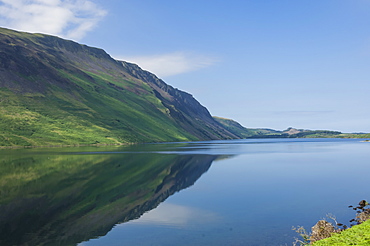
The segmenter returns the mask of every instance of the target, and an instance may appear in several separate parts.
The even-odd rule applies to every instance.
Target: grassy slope
[[[0,145],[6,146],[17,145],[44,145],[67,144],[93,144],[98,143],[111,144],[131,142],[182,140],[191,140],[196,138],[185,132],[181,132],[160,110],[164,111],[163,107],[150,93],[146,98],[128,94],[124,101],[109,95],[116,93],[113,89],[101,86],[100,92],[84,90],[79,90],[79,96],[86,100],[80,101],[61,91],[54,91],[52,95],[46,97],[42,95],[33,94],[29,93],[27,96],[21,97],[10,91],[0,90],[1,98],[7,98],[0,103],[0,130]]]
[[[356,134],[348,133],[345,133],[341,134],[337,137],[346,138],[370,138],[370,134]]]
[[[341,233],[335,234],[329,238],[323,239],[312,244],[315,246],[322,246],[331,245],[335,246],[354,245],[370,245],[370,220],[366,221],[366,222],[343,231]]]
[[[99,49],[94,53],[82,46],[60,47],[55,43],[57,54],[44,52],[51,49],[44,39],[50,36],[14,32],[6,29],[1,29],[1,35],[2,49],[15,56],[3,67],[14,72],[14,77],[3,76],[2,83],[9,86],[1,86],[0,91],[0,146],[10,146],[96,144],[112,144],[132,142],[172,141],[197,140],[195,136],[181,129],[171,118],[166,109],[155,95],[152,89],[146,83],[140,83],[129,77],[119,76],[120,71],[116,71],[118,65],[105,57],[99,57]],[[75,53],[65,51],[68,49],[78,49]],[[16,53],[11,53],[13,48],[18,49]],[[72,58],[75,63],[68,63]],[[28,75],[24,70],[30,71]]]

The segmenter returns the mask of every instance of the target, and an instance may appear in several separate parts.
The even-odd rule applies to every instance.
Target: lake
[[[348,206],[357,204],[361,199],[370,200],[370,193],[367,185],[370,171],[370,143],[355,139],[249,139],[182,143],[169,143],[122,146],[17,149],[0,149],[0,245],[77,245],[81,246],[112,245],[276,245],[291,245],[298,234],[292,230],[292,226],[303,226],[308,230],[319,220],[332,213],[339,222],[349,225],[348,221],[356,215]]]

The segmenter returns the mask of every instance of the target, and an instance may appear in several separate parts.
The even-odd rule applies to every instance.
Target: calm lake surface
[[[112,245],[291,245],[297,235],[291,226],[304,226],[307,230],[328,214],[333,214],[339,222],[346,224],[356,214],[347,206],[357,204],[361,199],[370,200],[368,181],[370,170],[370,143],[355,139],[251,139],[241,140],[151,144],[130,146],[0,150],[0,245],[77,245],[81,246]]]

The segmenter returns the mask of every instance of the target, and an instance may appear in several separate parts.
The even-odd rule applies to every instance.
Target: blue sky
[[[231,0],[227,1],[213,0],[190,0],[184,1],[152,0],[1,0],[0,5],[0,26],[24,31],[48,33],[104,49],[114,58],[133,62],[156,74],[170,85],[190,93],[216,116],[234,119],[246,127],[284,129],[291,126],[296,128],[337,130],[345,132],[370,132],[370,82],[370,0]]]

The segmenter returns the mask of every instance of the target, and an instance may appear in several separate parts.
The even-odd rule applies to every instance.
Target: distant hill
[[[230,119],[214,116],[214,119],[222,125],[229,131],[236,135],[240,138],[248,138],[259,137],[263,137],[271,135],[282,134],[280,133],[282,132],[271,129],[259,128],[246,128],[235,121]]]
[[[344,138],[348,137],[355,138],[368,138],[370,134],[345,134],[338,131],[322,130],[312,130],[298,129],[290,127],[285,130],[281,131],[271,129],[257,128],[246,128],[241,125],[237,122],[233,121],[234,120],[218,117],[213,118],[222,125],[229,131],[241,138],[328,138],[332,137],[339,138]]]
[[[115,144],[144,142],[228,139],[240,138],[241,136],[231,132],[212,117],[206,108],[189,94],[172,87],[151,73],[143,70],[134,64],[113,59],[103,50],[82,45],[75,42],[48,35],[26,33],[0,28],[0,146],[80,145],[85,144]]]

